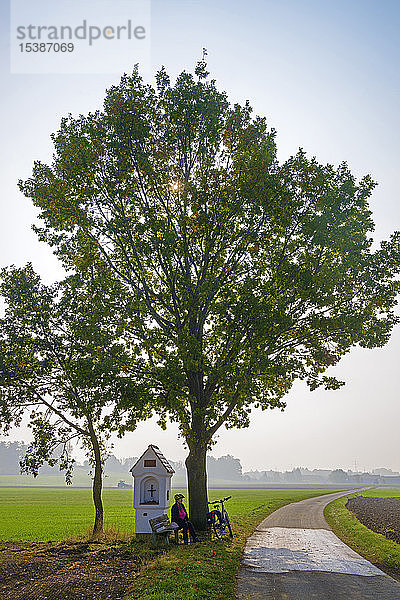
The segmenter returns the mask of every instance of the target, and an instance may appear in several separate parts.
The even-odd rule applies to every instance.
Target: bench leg
[[[158,540],[161,536],[162,537],[164,546],[169,546],[169,533],[163,533],[157,534],[154,532],[152,532],[152,544],[153,546],[157,546],[158,544]]]

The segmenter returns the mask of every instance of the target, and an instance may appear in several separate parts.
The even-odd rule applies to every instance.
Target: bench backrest
[[[166,516],[165,514],[158,517],[152,518],[154,519],[149,519],[149,521],[152,531],[156,532],[160,529],[162,529],[171,523],[169,521],[167,514]]]

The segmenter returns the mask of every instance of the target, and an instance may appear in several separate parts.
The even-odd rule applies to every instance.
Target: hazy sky
[[[369,172],[378,183],[371,204],[376,225],[375,238],[378,242],[400,227],[398,184],[400,125],[400,91],[399,58],[400,3],[396,0],[246,0],[151,0],[151,67],[144,66],[148,80],[163,63],[173,76],[185,69],[193,69],[205,46],[208,50],[208,63],[212,75],[233,101],[249,99],[256,113],[266,116],[270,125],[278,131],[277,140],[280,158],[285,159],[300,147],[323,162],[338,163],[346,160],[357,177]],[[400,471],[399,427],[400,411],[398,384],[400,330],[398,326],[386,348],[372,350],[356,349],[330,371],[348,383],[342,390],[309,392],[304,385],[296,385],[288,397],[286,411],[253,412],[250,428],[242,430],[220,430],[213,453],[217,456],[228,453],[241,458],[244,468],[289,469],[296,466],[355,468],[371,469],[382,465]],[[39,243],[30,228],[35,216],[33,208],[17,189],[17,179],[30,176],[33,159],[48,161],[51,156],[50,133],[56,130],[62,115],[84,113],[101,106],[105,89],[119,80],[119,75],[11,75],[9,64],[9,18],[7,5],[3,0],[1,8],[1,128],[2,136],[0,168],[1,182],[0,265],[21,265],[29,260],[48,283],[63,275],[48,247]],[[150,443],[156,443],[171,460],[183,459],[186,454],[173,424],[164,433],[152,421],[139,426],[137,431],[116,442],[114,453],[120,456],[137,455]],[[27,431],[15,431],[14,439],[28,439]],[[121,57],[121,72],[127,69],[128,56]]]

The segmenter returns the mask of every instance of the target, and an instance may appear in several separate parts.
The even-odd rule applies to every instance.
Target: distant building
[[[400,476],[400,473],[395,471],[390,470],[392,469],[382,468],[375,468],[377,469],[373,469],[372,473],[375,475],[386,476]]]
[[[132,488],[132,485],[129,484],[122,480],[120,480],[117,485],[117,487],[121,489],[128,488]]]

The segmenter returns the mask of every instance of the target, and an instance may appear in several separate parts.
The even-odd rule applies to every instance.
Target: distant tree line
[[[207,457],[207,470],[210,478],[231,481],[240,481],[242,478],[242,467],[239,459],[229,455],[217,458],[210,456]],[[20,441],[14,442],[0,442],[0,475],[12,475],[20,473],[20,461],[22,461],[28,447],[24,442]],[[137,457],[127,457],[119,459],[114,454],[109,454],[106,459],[104,469],[105,473],[114,473],[121,474],[125,472],[128,473],[130,469],[137,461]],[[177,476],[180,479],[185,477],[186,471],[184,463],[180,461],[169,461],[174,469]],[[52,467],[46,464],[39,469],[39,474],[58,474],[60,470],[57,466]],[[77,463],[74,470],[80,469],[91,470],[91,465],[87,459],[81,464]]]
[[[21,474],[20,462],[23,460],[29,446],[22,441],[16,441],[14,442],[0,442],[0,475],[10,475]],[[105,472],[122,474],[124,471],[128,471],[137,460],[137,457],[128,457],[120,459],[111,454],[106,458],[105,465]],[[58,465],[51,466],[46,463],[39,468],[39,474],[59,474],[61,470]],[[76,462],[75,469],[84,469],[89,471],[92,467],[87,459],[81,464]]]
[[[3,475],[16,474],[20,472],[20,467],[19,463],[26,451],[27,447],[23,442],[15,441],[17,442],[0,442],[0,474]]]
[[[317,483],[326,484],[351,484],[349,485],[387,483],[386,480],[400,482],[400,474],[389,469],[374,469],[372,473],[366,472],[354,472],[350,470],[346,472],[342,469],[336,469],[332,470],[326,469],[315,469],[301,468],[297,467],[289,471],[282,472],[274,470],[262,471],[255,470],[243,473],[242,480],[253,484],[258,482],[261,484],[269,483],[286,484],[292,483],[307,484]]]
[[[228,454],[220,457],[207,456],[207,467],[208,477],[213,480],[259,484],[285,484],[296,483],[303,484],[318,483],[325,484],[330,483],[334,484],[385,483],[385,479],[400,478],[399,473],[386,468],[375,469],[371,472],[355,472],[350,470],[346,472],[341,469],[311,469],[298,467],[288,471],[283,472],[275,470],[254,470],[247,472],[243,472],[240,459]],[[28,446],[21,441],[13,442],[0,442],[0,475],[14,475],[20,473],[20,462],[24,456]],[[128,474],[130,469],[137,461],[137,457],[125,457],[120,459],[110,453],[105,462],[105,473],[120,475],[124,473]],[[181,461],[169,461],[174,469],[178,480],[184,479],[186,475],[185,464]],[[52,467],[45,464],[40,469],[40,474],[58,474],[60,469],[56,466]],[[75,469],[82,469],[89,471],[92,467],[86,459],[82,464],[76,464]]]
[[[218,458],[208,455],[206,461],[208,478],[229,481],[242,481],[243,479],[242,466],[240,461],[241,460],[230,455],[222,456]],[[183,462],[176,462],[170,461],[175,471],[175,474],[180,480],[186,476],[186,469]]]

